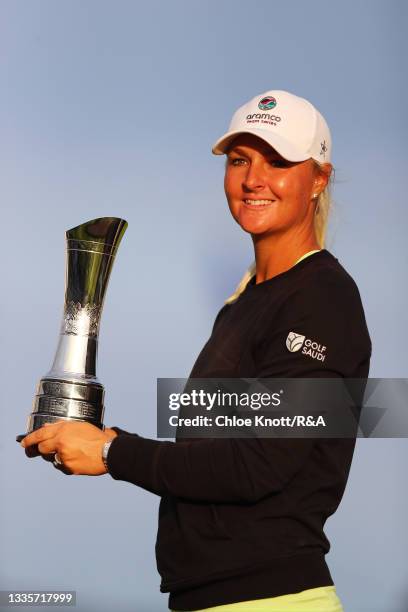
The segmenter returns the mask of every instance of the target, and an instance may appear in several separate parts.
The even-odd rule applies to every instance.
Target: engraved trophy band
[[[100,321],[108,282],[117,251],[128,224],[122,218],[104,217],[89,221],[66,232],[65,302],[58,345],[51,369],[38,383],[31,413],[27,419],[26,433],[16,436],[19,443],[26,435],[48,423],[52,423],[59,420],[84,421],[103,429],[104,401],[104,388],[96,376],[97,352]]]

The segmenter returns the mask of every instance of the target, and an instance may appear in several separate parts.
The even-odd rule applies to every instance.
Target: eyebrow
[[[230,153],[239,153],[244,155],[246,154],[244,150],[241,147],[237,146],[238,147],[234,147],[227,152]]]

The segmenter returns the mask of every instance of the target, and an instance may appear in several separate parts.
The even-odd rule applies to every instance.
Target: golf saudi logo
[[[296,352],[301,350],[301,353],[319,361],[324,361],[326,356],[326,347],[308,338],[304,335],[293,332],[289,332],[286,341],[286,346],[290,352]]]
[[[295,352],[299,350],[302,346],[305,339],[305,336],[300,334],[296,334],[295,332],[290,332],[286,340],[286,345],[289,351],[291,352]]]
[[[276,99],[271,96],[267,96],[262,98],[258,104],[259,109],[264,110],[270,110],[276,107],[277,103]]]

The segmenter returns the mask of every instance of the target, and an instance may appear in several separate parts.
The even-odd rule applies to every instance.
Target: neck
[[[288,270],[292,267],[299,258],[309,251],[321,248],[313,234],[305,237],[299,236],[294,237],[286,234],[260,235],[253,234],[252,237],[255,252],[256,270],[256,282],[260,283]]]

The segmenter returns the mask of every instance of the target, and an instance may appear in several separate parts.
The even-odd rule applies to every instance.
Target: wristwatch
[[[112,440],[108,440],[110,441],[105,442],[102,449],[102,459],[105,467],[107,471],[109,471],[108,468],[107,458],[110,446],[112,442]]]

